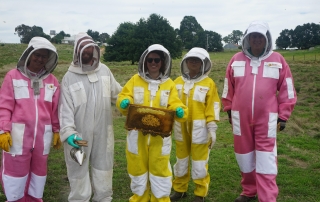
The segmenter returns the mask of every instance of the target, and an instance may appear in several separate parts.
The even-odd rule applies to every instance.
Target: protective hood
[[[206,77],[207,77],[211,70],[212,66],[212,65],[209,54],[205,49],[197,47],[193,48],[184,56],[182,61],[180,65],[180,70],[182,75],[184,79],[197,81],[201,80]],[[187,66],[187,62],[186,60],[191,57],[196,57],[200,59],[201,59],[202,63],[201,68],[199,73],[196,77],[192,78],[190,78],[189,74],[189,70]]]
[[[150,52],[156,51],[160,51],[164,54],[161,57],[163,65],[163,71],[160,75],[161,80],[165,80],[169,78],[170,76],[171,69],[172,63],[170,54],[168,50],[161,45],[159,44],[154,44],[150,46],[144,51],[139,60],[138,69],[138,73],[141,77],[147,81],[148,81],[151,79],[146,75],[147,71],[146,62],[145,60],[147,56]]]
[[[17,69],[18,67],[19,71],[26,75],[28,78],[33,79],[30,74],[27,70],[27,65],[30,57],[33,53],[35,51],[41,49],[45,49],[49,50],[49,57],[47,62],[44,67],[45,67],[45,71],[35,79],[41,79],[50,74],[56,68],[58,60],[58,55],[56,49],[51,43],[51,42],[46,39],[42,37],[33,37],[30,41],[26,50],[24,51],[17,64]]]
[[[86,33],[82,32],[78,34],[77,34],[75,38],[74,50],[73,55],[73,60],[71,64],[73,66],[68,69],[71,71],[80,74],[88,74],[98,70],[99,65],[100,61],[100,50],[97,44],[94,43],[94,41],[91,36],[90,36]],[[89,65],[85,64],[82,63],[82,58],[83,50],[90,46],[94,46],[93,53],[93,59],[94,61],[93,65]],[[85,45],[82,49],[80,49],[80,45],[85,42],[89,42],[89,43]]]
[[[247,55],[250,58],[255,57],[248,51],[250,47],[249,40],[249,35],[254,32],[256,32],[262,34],[266,39],[266,46],[265,46],[263,54],[259,57],[262,58],[264,58],[273,52],[272,49],[272,39],[268,23],[261,21],[253,21],[246,30],[242,41],[242,50],[246,56]]]

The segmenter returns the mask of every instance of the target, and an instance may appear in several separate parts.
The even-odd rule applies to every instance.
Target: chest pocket
[[[234,73],[234,77],[243,77],[245,72],[245,66],[246,62],[244,61],[234,61],[231,65]]]
[[[282,64],[277,62],[265,62],[264,64],[263,73],[263,77],[270,78],[279,79],[279,70],[282,69]]]
[[[170,91],[168,90],[161,90],[160,105],[160,106],[167,107],[168,103],[169,95],[170,95]]]
[[[176,90],[177,88],[179,98],[182,99],[182,91],[183,85],[181,84],[177,84],[176,86]]]
[[[52,98],[57,88],[58,87],[54,86],[54,84],[46,84],[45,87],[45,93],[44,100],[50,102],[52,102]]]
[[[134,87],[134,104],[143,104],[144,102],[144,88],[142,87]]]
[[[209,87],[200,86],[196,85],[198,86],[195,86],[195,88],[193,96],[193,100],[200,102],[205,103],[205,101],[206,95],[209,90]]]
[[[19,80],[12,79],[13,83],[15,99],[19,99],[30,98],[29,93],[28,85],[28,81],[22,80],[23,79]]]
[[[78,82],[69,86],[69,90],[73,100],[74,106],[75,107],[76,107],[87,102],[87,98],[85,90],[82,82]]]

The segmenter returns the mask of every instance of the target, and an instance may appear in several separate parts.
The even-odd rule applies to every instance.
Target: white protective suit
[[[94,44],[92,38],[85,33],[79,33],[76,37],[74,51],[73,61],[63,79],[61,85],[61,95],[59,107],[59,117],[61,129],[60,133],[61,141],[64,141],[64,150],[68,176],[71,189],[68,199],[70,201],[90,201],[93,186],[93,201],[107,202],[112,200],[112,179],[113,173],[114,139],[111,103],[115,102],[118,94],[122,88],[106,65],[100,63],[100,51],[98,46]],[[83,139],[88,141],[88,147],[83,147],[87,157],[81,166],[71,158],[70,153],[71,147],[66,140],[71,134],[75,134]],[[82,50],[89,46],[94,46],[94,62],[92,66],[82,64],[81,61]],[[86,45],[80,50],[80,44],[88,41],[91,43]],[[90,182],[89,169],[89,160],[91,167],[91,172],[92,186]]]

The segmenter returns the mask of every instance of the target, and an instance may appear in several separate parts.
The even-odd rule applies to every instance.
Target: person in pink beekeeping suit
[[[236,53],[232,58],[227,66],[223,92],[222,96],[223,110],[227,112],[232,126],[234,137],[234,148],[236,159],[240,169],[242,177],[241,184],[243,190],[239,197],[235,198],[235,202],[243,202],[256,200],[257,196],[260,202],[275,202],[278,194],[278,188],[276,183],[277,169],[277,148],[276,141],[277,131],[283,130],[294,108],[297,98],[292,75],[289,66],[283,57],[278,53],[272,51],[272,40],[268,24],[264,22],[254,21],[249,26],[245,32],[242,42],[242,52]]]
[[[47,174],[47,162],[52,140],[54,140],[54,148],[59,149],[61,145],[59,133],[58,105],[60,94],[60,86],[56,77],[51,73],[56,68],[58,60],[58,55],[56,49],[47,39],[40,37],[35,37],[30,40],[27,48],[23,53],[18,62],[17,67],[9,71],[6,75],[0,90],[0,148],[2,149],[1,180],[2,185],[7,201],[26,202],[24,201],[42,202],[42,200]]]

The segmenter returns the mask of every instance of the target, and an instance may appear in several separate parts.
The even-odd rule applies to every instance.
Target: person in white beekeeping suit
[[[276,182],[277,170],[277,146],[276,142],[277,130],[283,130],[294,108],[297,98],[294,87],[293,78],[289,66],[283,57],[278,53],[272,51],[272,41],[268,23],[254,20],[249,26],[245,32],[242,42],[242,52],[236,53],[232,58],[227,66],[222,99],[224,110],[229,114],[229,121],[232,125],[234,137],[234,148],[235,154],[242,176],[241,185],[243,190],[239,197],[235,198],[235,202],[243,202],[255,200],[257,195],[260,202],[275,202],[278,194],[278,188]]]
[[[187,196],[188,184],[190,180],[190,166],[191,168],[191,175],[195,186],[193,202],[200,202],[204,201],[207,195],[210,181],[210,176],[208,172],[208,161],[210,152],[216,140],[216,131],[218,127],[216,123],[220,120],[219,115],[221,106],[217,88],[214,81],[208,76],[212,67],[210,57],[207,51],[203,48],[195,47],[190,50],[184,57],[181,62],[181,76],[174,80],[179,96],[183,103],[187,105],[189,113],[187,121],[182,123],[176,122],[174,130],[174,137],[176,145],[176,155],[177,161],[174,167],[174,175],[173,186],[174,192],[170,197],[171,201],[177,201]],[[190,159],[192,165],[190,165]]]
[[[65,158],[67,169],[67,173],[71,189],[68,199],[68,201],[81,201],[86,202],[90,200],[93,191],[92,201],[107,202],[112,201],[112,186],[114,146],[114,138],[111,103],[115,103],[118,94],[122,88],[116,80],[108,67],[100,62],[100,50],[91,37],[85,33],[80,33],[76,36],[74,48],[73,60],[67,72],[64,76],[61,83],[61,94],[59,106],[60,133],[61,139],[64,143]],[[76,141],[78,140],[86,140],[89,147],[81,147],[86,155],[81,166],[71,157],[70,152],[71,148],[80,148]],[[90,166],[91,175],[89,178],[89,164]],[[92,183],[90,182],[91,177]]]

